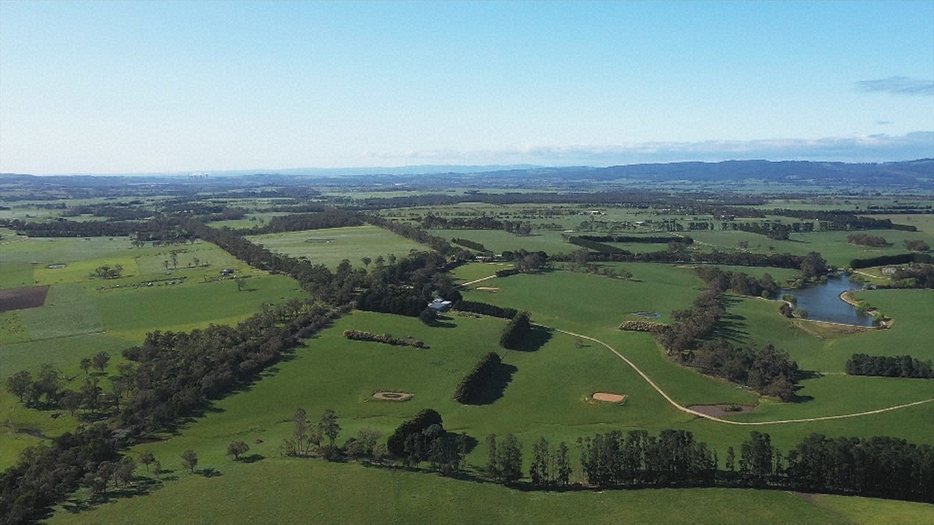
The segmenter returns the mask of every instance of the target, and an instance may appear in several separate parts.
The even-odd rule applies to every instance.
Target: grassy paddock
[[[252,236],[246,237],[252,242],[262,245],[272,251],[299,258],[305,257],[314,264],[323,264],[334,269],[343,259],[348,259],[353,266],[364,266],[360,258],[367,257],[374,259],[378,256],[386,257],[391,254],[401,257],[408,254],[410,250],[425,251],[426,247],[378,227],[367,225],[363,226],[310,230]],[[310,239],[321,242],[309,242]]]
[[[86,512],[59,511],[48,523],[55,525],[87,523],[183,524],[322,523],[382,524],[387,523],[512,523],[519,524],[568,523],[619,524],[621,519],[631,524],[744,524],[783,525],[820,523],[829,525],[850,523],[833,512],[793,494],[775,491],[708,489],[670,489],[631,491],[521,492],[486,483],[465,482],[427,474],[391,471],[354,465],[337,465],[314,460],[267,459],[251,464],[225,462],[215,467],[221,475],[211,478],[182,472],[175,458],[162,460],[181,479],[163,484],[150,496],[117,500]],[[199,495],[197,505],[190,502],[193,494]],[[896,501],[893,508],[900,509],[902,504]]]

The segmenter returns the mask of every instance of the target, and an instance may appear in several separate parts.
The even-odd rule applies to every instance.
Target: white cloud
[[[753,159],[780,160],[804,160],[870,162],[904,160],[934,157],[934,131],[918,131],[901,136],[879,135],[809,139],[768,139],[745,141],[731,141],[727,140],[692,142],[640,142],[606,145],[573,145],[543,146],[529,145],[507,149],[462,151],[456,150],[413,150],[402,153],[384,152],[370,152],[363,154],[365,158],[401,162],[421,161],[448,164],[495,164],[532,163],[544,165],[606,165],[648,162],[711,161]]]
[[[896,95],[925,96],[934,96],[934,81],[915,79],[902,76],[894,76],[885,79],[865,80],[856,82],[855,85],[857,91],[869,93],[880,92]]]

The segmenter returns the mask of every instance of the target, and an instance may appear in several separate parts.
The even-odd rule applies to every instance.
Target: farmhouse
[[[435,310],[439,312],[445,312],[451,309],[452,305],[452,301],[448,301],[438,298],[428,303],[427,307],[431,309]]]

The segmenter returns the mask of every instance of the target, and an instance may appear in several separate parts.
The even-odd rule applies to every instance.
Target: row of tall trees
[[[934,378],[934,371],[931,360],[922,361],[907,355],[891,356],[876,356],[864,354],[854,354],[846,361],[845,370],[847,374],[856,375],[913,378]]]
[[[570,484],[572,472],[578,472],[581,484],[599,487],[625,487],[708,486],[768,488],[844,494],[928,502],[934,502],[934,447],[909,443],[901,439],[886,437],[858,438],[830,438],[813,432],[784,454],[773,443],[769,434],[755,431],[736,449],[728,447],[721,469],[717,451],[697,440],[690,431],[667,429],[654,436],[645,430],[615,431],[577,438],[578,469],[572,466],[565,442],[552,449],[543,437],[533,443],[532,463],[528,471],[531,484],[542,487]],[[502,440],[491,434],[487,439],[488,459],[484,473],[493,481],[509,484],[518,482],[522,477],[522,443],[509,433]]]

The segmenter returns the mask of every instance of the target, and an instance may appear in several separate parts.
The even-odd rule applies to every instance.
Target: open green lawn
[[[832,510],[793,494],[776,491],[705,489],[670,489],[635,491],[521,492],[486,483],[472,483],[425,474],[326,463],[321,461],[269,458],[250,464],[224,461],[213,466],[221,473],[214,478],[184,473],[171,461],[179,481],[167,481],[149,496],[120,499],[85,512],[61,510],[48,523],[54,525],[87,523],[108,524],[249,524],[260,523],[295,524],[344,523],[365,524],[406,523],[417,524],[510,523],[531,525],[561,523],[616,524],[758,524],[765,525],[822,524],[828,525],[853,523]],[[930,506],[886,502],[895,516],[925,517],[932,515]],[[193,494],[198,494],[198,504],[192,504]]]
[[[364,226],[335,228],[260,235],[247,237],[250,241],[261,245],[274,252],[281,253],[298,258],[306,258],[314,264],[323,264],[331,268],[336,267],[343,259],[347,259],[354,267],[362,267],[361,258],[368,257],[372,260],[379,256],[386,258],[391,254],[401,257],[407,255],[410,250],[425,251],[424,246],[375,226]]]

